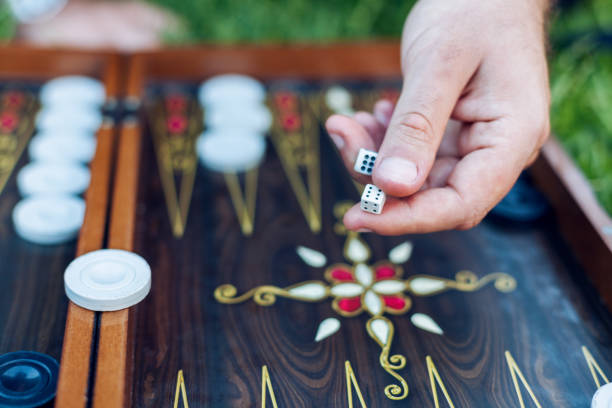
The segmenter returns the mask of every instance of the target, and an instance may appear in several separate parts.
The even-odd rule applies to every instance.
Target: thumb
[[[450,59],[442,50],[416,55],[406,54],[403,61],[404,81],[403,87],[379,151],[372,177],[374,184],[391,196],[404,197],[417,192],[425,181],[434,161],[447,123],[458,99],[477,66],[477,61],[467,56],[457,56],[457,51]],[[456,61],[462,58],[466,61]]]

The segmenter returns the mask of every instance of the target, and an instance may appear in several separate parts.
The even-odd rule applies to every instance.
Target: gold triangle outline
[[[305,165],[306,173],[306,180],[302,179],[296,160],[285,140],[286,132],[282,130],[276,117],[272,126],[271,139],[279,157],[283,168],[302,211],[312,232],[316,233],[320,232],[322,223],[321,206],[320,150],[319,134],[313,125],[314,120],[314,113],[302,95],[300,99],[302,125],[301,136],[310,158],[309,162]]]

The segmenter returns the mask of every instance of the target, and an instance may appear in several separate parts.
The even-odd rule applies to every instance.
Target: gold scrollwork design
[[[329,288],[323,281],[307,281],[299,284],[290,286],[286,288],[282,288],[270,285],[264,285],[256,287],[238,296],[236,287],[230,284],[221,285],[215,289],[214,296],[217,301],[224,304],[236,304],[244,302],[251,298],[257,304],[261,306],[270,306],[274,304],[277,296],[309,302],[317,302],[330,296]],[[318,285],[323,292],[319,295],[301,295],[291,291],[306,285]]]
[[[493,281],[496,289],[502,292],[509,292],[515,289],[517,284],[515,278],[505,273],[499,272],[487,275],[479,279],[473,272],[465,270],[458,272],[455,276],[455,282],[450,281],[448,287],[463,291],[474,291],[479,289]]]
[[[396,379],[399,384],[388,384],[384,390],[386,397],[393,400],[403,400],[409,395],[409,388],[405,379],[395,371],[403,369],[406,365],[406,357],[400,354],[396,354],[389,356],[394,333],[394,327],[392,322],[388,319],[382,316],[376,316],[368,320],[366,327],[369,335],[378,343],[381,348],[381,352],[379,358],[379,362],[382,368],[389,374]],[[381,341],[378,335],[372,327],[372,323],[376,320],[381,320],[385,322],[388,332],[386,337],[386,341]]]

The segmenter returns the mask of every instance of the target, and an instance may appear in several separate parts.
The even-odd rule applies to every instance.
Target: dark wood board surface
[[[73,257],[75,250],[75,242],[51,246],[39,245],[27,242],[18,236],[14,228],[12,216],[14,208],[21,198],[16,185],[16,177],[20,169],[29,162],[26,146],[34,131],[34,119],[38,109],[37,94],[38,86],[32,83],[12,82],[3,81],[0,91],[2,116],[13,113],[17,124],[13,131],[3,127],[0,131],[0,159],[2,166],[0,173],[0,257],[2,264],[0,268],[0,354],[21,350],[33,350],[48,354],[59,360],[61,350],[67,302],[63,289],[63,270]],[[7,96],[15,101],[16,107],[8,107]]]
[[[570,407],[587,406],[596,388],[581,347],[585,346],[605,373],[612,371],[612,326],[610,317],[559,233],[553,213],[534,223],[520,225],[489,219],[470,231],[453,231],[417,236],[387,238],[361,234],[374,254],[368,264],[386,259],[389,250],[408,239],[415,245],[411,259],[403,266],[405,277],[424,274],[454,280],[457,272],[468,269],[479,277],[503,271],[516,280],[516,289],[506,293],[489,284],[474,292],[450,291],[431,296],[419,296],[406,292],[414,304],[405,315],[386,315],[396,328],[390,353],[406,356],[406,367],[397,371],[411,389],[406,399],[395,403],[385,396],[384,387],[398,382],[382,369],[379,359],[381,348],[366,332],[367,312],[355,317],[340,317],[331,306],[331,298],[312,303],[278,297],[271,307],[260,306],[251,299],[237,305],[220,304],[213,294],[220,285],[232,283],[240,294],[263,284],[282,288],[309,280],[323,280],[324,269],[307,266],[294,251],[300,244],[326,254],[328,263],[347,262],[342,253],[346,237],[335,232],[334,205],[346,200],[358,201],[358,195],[321,128],[320,135],[321,151],[322,231],[316,235],[309,228],[275,149],[269,144],[265,163],[260,167],[254,233],[249,238],[242,234],[223,176],[197,167],[190,209],[183,236],[177,238],[171,227],[152,136],[153,126],[149,120],[143,141],[134,250],[148,260],[153,270],[153,291],[136,309],[133,391],[133,406],[161,406],[174,402],[178,373],[182,369],[189,406],[244,407],[261,406],[262,366],[266,365],[278,406],[305,407],[348,406],[344,361],[350,362],[367,406],[434,406],[426,358],[429,354],[456,407],[520,407],[505,351],[509,352],[541,406]],[[441,336],[416,328],[408,318],[416,312],[431,316],[445,332]],[[319,343],[313,341],[320,321],[333,316],[341,321],[340,331]],[[524,386],[520,386],[526,406],[535,406]],[[441,407],[446,405],[443,394],[438,386]],[[355,393],[353,404],[360,407]]]

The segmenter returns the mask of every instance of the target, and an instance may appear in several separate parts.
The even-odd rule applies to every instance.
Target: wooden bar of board
[[[94,312],[81,308],[70,301],[68,311],[64,338],[56,403],[56,407],[84,407],[87,399],[89,373],[94,327]],[[98,133],[98,145],[94,159],[91,164],[91,184],[86,197],[86,212],[78,243],[77,256],[102,248],[103,244],[107,210],[114,139],[114,127],[104,126]]]
[[[69,302],[68,311],[64,336],[57,393],[55,403],[57,407],[79,408],[86,406],[88,397],[90,374],[90,365],[92,358],[94,338],[95,313]],[[111,122],[106,122],[97,133],[97,146],[95,156],[91,164],[91,179],[90,186],[86,194],[86,210],[83,224],[79,237],[76,257],[102,248],[104,243],[114,149],[115,141],[115,128]],[[105,84],[108,101],[116,98],[119,86],[119,56],[111,56],[103,72],[103,80]]]
[[[133,308],[110,312],[104,312],[101,317],[95,378],[96,380],[93,393],[93,408],[122,407],[127,406],[130,399],[131,385],[132,351],[133,345],[131,332]],[[138,189],[138,177],[140,146],[140,129],[135,122],[123,123],[121,130],[113,196],[108,244],[108,248],[131,251],[133,247],[133,241],[136,206],[136,197]]]

